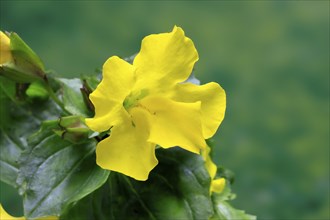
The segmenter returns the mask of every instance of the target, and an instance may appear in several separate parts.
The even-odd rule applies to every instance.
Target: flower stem
[[[70,112],[67,110],[66,110],[64,105],[58,98],[55,94],[53,90],[50,85],[47,77],[44,77],[44,80],[46,88],[50,96],[53,100],[65,113],[70,115]]]

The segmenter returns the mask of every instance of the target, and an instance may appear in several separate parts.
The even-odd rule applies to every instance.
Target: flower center
[[[131,92],[125,99],[123,103],[124,108],[128,111],[131,108],[137,105],[139,100],[143,99],[143,98],[149,94],[148,90],[147,89],[143,89],[136,92]]]

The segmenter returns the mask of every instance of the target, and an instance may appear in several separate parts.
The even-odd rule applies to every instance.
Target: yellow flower
[[[14,217],[8,214],[3,208],[1,204],[0,205],[0,220],[26,220],[26,218],[24,217]],[[37,219],[35,220],[58,220],[58,217],[52,216],[48,217],[35,218]]]
[[[1,31],[0,32],[0,66],[4,64],[5,63],[12,61],[12,56],[10,46],[10,40],[8,36]]]
[[[96,89],[90,96],[91,100],[95,107],[95,118],[86,119],[86,124],[94,131],[102,132],[111,129],[110,136],[98,143],[96,151],[98,165],[105,169],[116,171],[132,177],[138,180],[146,180],[150,171],[158,164],[155,154],[156,145],[166,148],[177,146],[192,152],[199,154],[201,149],[205,149],[206,145],[205,139],[213,136],[224,117],[225,107],[225,92],[218,84],[213,82],[200,86],[185,82],[191,73],[194,65],[198,58],[198,54],[192,41],[185,36],[182,29],[175,26],[172,32],[166,33],[149,35],[143,39],[141,49],[131,64],[115,56],[108,58],[103,67],[103,79]]]
[[[222,192],[225,186],[225,179],[223,178],[219,178],[215,179],[215,178],[217,171],[217,167],[212,160],[210,156],[210,153],[211,149],[208,145],[202,152],[202,155],[204,159],[206,168],[209,173],[211,178],[210,193],[214,192],[218,193]]]

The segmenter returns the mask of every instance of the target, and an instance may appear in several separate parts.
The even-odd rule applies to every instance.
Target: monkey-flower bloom
[[[131,64],[115,56],[108,58],[103,67],[103,78],[94,92],[89,97],[95,107],[95,117],[86,119],[86,123],[93,131],[102,132],[111,129],[110,136],[99,142],[96,149],[97,163],[102,168],[119,172],[139,180],[146,180],[150,171],[158,164],[155,154],[156,145],[165,148],[177,146],[197,154],[207,146],[205,140],[213,136],[224,117],[226,103],[224,90],[218,84],[213,82],[200,86],[186,82],[192,71],[195,63],[198,59],[198,54],[192,41],[185,36],[182,29],[175,26],[173,32],[149,35],[143,39],[141,49]]]

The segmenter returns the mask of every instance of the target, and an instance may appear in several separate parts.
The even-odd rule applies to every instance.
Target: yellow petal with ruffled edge
[[[225,185],[226,183],[224,178],[217,178],[219,179],[215,179],[211,181],[211,185],[210,190],[211,192],[220,193],[222,192],[225,187]]]
[[[210,157],[210,153],[211,149],[209,146],[205,146],[207,147],[201,153],[203,158],[205,162],[205,167],[207,170],[210,176],[211,180],[210,190],[210,194],[213,192],[219,193],[222,192],[225,186],[225,180],[226,179],[222,178],[215,179],[216,174],[217,170],[217,167]]]
[[[217,169],[217,167],[213,162],[210,156],[210,154],[211,148],[207,145],[205,149],[201,152],[201,154],[205,162],[205,166],[212,180],[213,180],[216,175]]]
[[[184,103],[178,102],[159,96],[149,96],[139,102],[138,108],[144,109],[146,117],[149,123],[150,133],[148,141],[159,145],[164,148],[178,146],[194,153],[199,154],[201,149],[207,146],[202,134],[202,128],[200,118],[200,102],[190,103]]]
[[[146,180],[150,171],[156,166],[158,162],[155,155],[155,144],[151,143],[147,143],[148,133],[148,126],[143,116],[141,116],[140,112],[134,112],[131,118],[127,112],[123,110],[120,117],[121,123],[115,126],[111,130],[110,137],[107,138],[98,143],[96,150],[96,156],[97,164],[102,167],[102,168],[119,172],[138,180]]]
[[[203,135],[205,139],[207,139],[213,136],[217,130],[224,117],[225,113],[226,105],[226,95],[224,91],[219,84],[213,82],[203,85],[196,85],[191,83],[187,83],[179,84],[174,87],[174,90],[170,91],[172,98],[177,101],[190,103],[192,102],[201,101],[201,116],[203,131]]]
[[[122,109],[124,100],[130,93],[132,87],[134,83],[134,76],[135,68],[130,64],[116,56],[113,56],[107,60],[103,66],[103,78],[99,85],[97,86],[96,90],[91,93],[89,97],[95,107],[95,114],[94,118],[86,119],[86,123],[92,130],[100,132],[107,130],[112,126],[118,123],[118,115]]]
[[[176,84],[184,81],[188,78],[192,71],[194,65],[198,58],[198,53],[191,39],[187,38],[181,28],[175,26],[172,32],[168,33],[155,34],[145,37],[142,42],[141,49],[135,58],[133,64],[137,69],[136,75],[137,79],[136,89],[148,87],[153,89],[153,95],[156,91],[161,92],[167,92],[167,90]]]
[[[0,65],[1,65],[8,62],[12,61],[12,56],[10,46],[10,40],[8,36],[1,31],[0,32]]]

